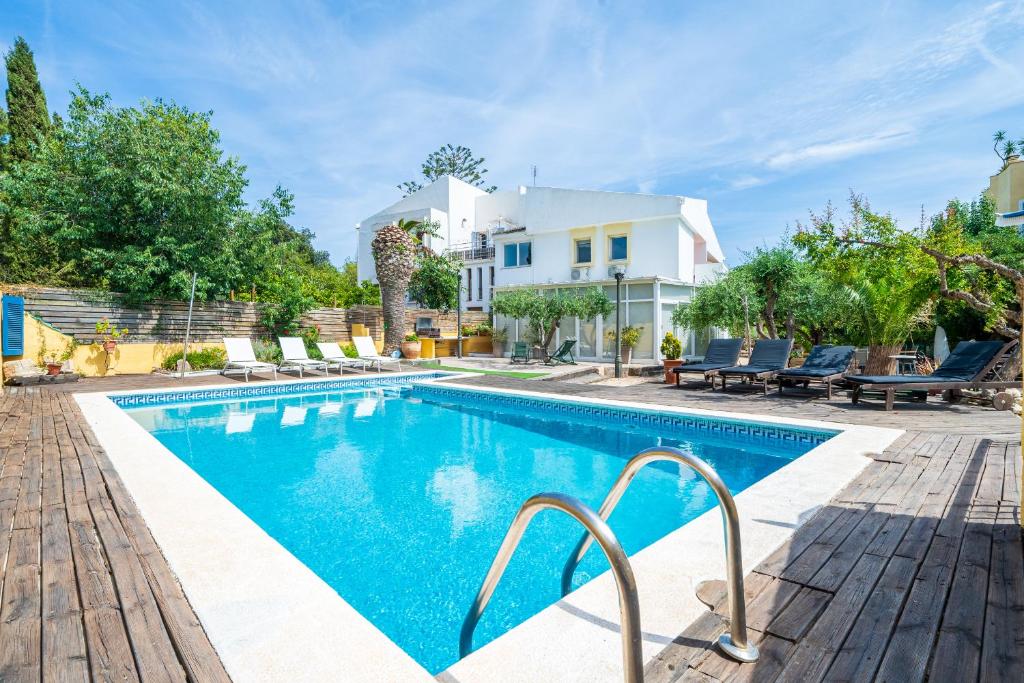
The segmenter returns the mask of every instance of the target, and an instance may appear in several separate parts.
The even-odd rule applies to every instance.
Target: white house
[[[725,269],[724,257],[708,215],[706,201],[687,197],[533,187],[488,193],[449,176],[443,178],[359,223],[358,269],[360,279],[375,279],[370,243],[377,228],[402,218],[438,221],[442,229],[427,245],[437,251],[457,252],[465,263],[461,304],[464,310],[488,310],[494,291],[525,286],[542,289],[567,289],[602,286],[614,302],[615,298],[614,270],[622,269],[623,323],[642,327],[642,336],[633,358],[652,360],[659,359],[658,345],[665,332],[672,329],[671,312],[678,304],[690,300],[695,288]],[[577,354],[582,359],[611,360],[614,346],[606,334],[614,324],[614,314],[607,319],[590,321],[567,319],[559,325],[558,340],[570,337],[578,339]],[[676,331],[684,341],[684,353],[696,353],[704,348],[708,331]],[[510,341],[526,335],[526,325],[497,317],[496,326],[508,328]]]

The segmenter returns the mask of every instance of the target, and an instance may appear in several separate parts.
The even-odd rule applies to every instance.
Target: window
[[[482,301],[483,297],[483,277],[482,266],[477,269],[477,299]]]
[[[492,288],[494,285],[494,275],[495,271],[494,266],[490,266],[489,269],[489,284]]]
[[[578,239],[574,241],[575,249],[575,264],[587,264],[591,263],[591,239],[587,238],[585,239]]]
[[[609,261],[625,261],[628,257],[628,238],[624,235],[614,236],[609,238]]]
[[[532,265],[532,243],[528,242],[510,243],[504,245],[504,265],[506,268]]]
[[[467,268],[467,291],[466,298],[467,302],[472,301],[473,281],[473,273],[472,268]]]

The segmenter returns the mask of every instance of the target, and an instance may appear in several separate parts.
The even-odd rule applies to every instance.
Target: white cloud
[[[789,169],[800,165],[819,164],[844,160],[853,157],[878,151],[909,142],[912,131],[899,131],[895,132],[887,132],[855,139],[836,140],[828,142],[811,144],[797,149],[781,152],[768,157],[765,161],[765,165],[774,169]]]

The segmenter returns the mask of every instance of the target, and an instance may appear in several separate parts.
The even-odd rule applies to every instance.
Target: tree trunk
[[[896,359],[889,357],[899,353],[902,348],[902,344],[895,345],[870,345],[868,355],[864,371],[864,375],[890,375],[894,374],[896,367]]]
[[[385,331],[384,332],[384,353],[389,354],[400,347],[405,335],[405,287],[392,285],[397,283],[390,283],[386,286],[382,281],[381,288],[382,305]]]
[[[770,339],[778,339],[778,333],[775,318],[775,304],[776,302],[774,297],[767,297],[765,302],[764,317]]]
[[[795,325],[795,320],[793,314],[790,312],[787,316],[785,323],[786,332],[789,339],[794,339]]]

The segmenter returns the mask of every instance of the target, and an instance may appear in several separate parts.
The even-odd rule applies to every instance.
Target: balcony
[[[495,256],[495,248],[492,246],[474,246],[467,244],[456,244],[446,249],[446,253],[457,257],[464,262],[484,260],[493,260]]]
[[[718,278],[720,274],[726,272],[726,268],[724,264],[720,263],[707,263],[703,264],[696,264],[694,267],[694,284],[698,286],[712,282]]]

